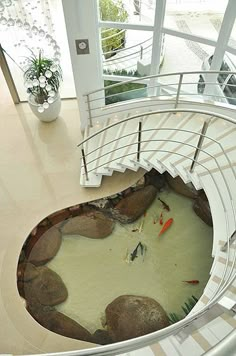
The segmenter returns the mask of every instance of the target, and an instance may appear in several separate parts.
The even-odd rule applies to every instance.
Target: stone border
[[[201,219],[210,225],[212,223],[209,205],[203,189],[199,193],[191,183],[185,184],[179,177],[173,178],[166,172],[163,176],[154,169],[148,172],[134,185],[117,194],[100,199],[62,209],[46,217],[31,231],[24,244],[20,255],[17,273],[17,282],[19,294],[26,299],[26,308],[36,321],[46,328],[61,335],[85,341],[103,344],[114,342],[106,330],[98,330],[92,335],[77,322],[56,310],[54,306],[61,303],[67,299],[68,293],[66,287],[60,277],[53,271],[43,265],[55,257],[61,245],[62,235],[70,234],[81,235],[90,238],[105,238],[113,232],[115,220],[125,224],[133,222],[143,215],[155,198],[158,192],[168,185],[176,192],[193,199],[193,209]],[[88,234],[85,229],[91,230]],[[96,233],[100,228],[100,234]]]

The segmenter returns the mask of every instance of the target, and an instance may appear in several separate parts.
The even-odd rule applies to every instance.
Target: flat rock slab
[[[32,305],[28,305],[27,310],[38,323],[47,329],[58,334],[75,339],[89,342],[93,342],[93,338],[91,334],[85,328],[75,321],[62,313],[58,312],[54,309],[49,310],[42,308],[36,307]]]
[[[94,210],[73,218],[69,219],[62,228],[61,231],[63,235],[80,235],[85,237],[97,239],[104,238],[108,236],[112,233],[114,226],[114,221],[105,215],[101,212]]]
[[[120,200],[120,202],[116,205],[112,211],[113,217],[122,223],[132,223],[145,213],[145,212],[152,203],[155,198],[156,198],[157,190],[154,186],[148,185],[143,188],[131,193],[127,196]]]
[[[165,176],[168,183],[171,188],[177,193],[182,195],[193,199],[197,197],[198,196],[198,192],[191,183],[189,183],[185,184],[183,180],[178,176],[174,178],[168,173],[165,173]]]
[[[59,230],[55,227],[51,227],[41,236],[39,238],[32,247],[30,243],[29,243],[26,247],[26,254],[28,257],[28,261],[37,266],[45,264],[53,258],[54,258],[58,251],[61,245],[61,234]],[[31,250],[27,251],[27,246]]]
[[[114,343],[115,342],[122,341],[144,335],[161,329],[169,325],[169,321],[166,313],[158,302],[151,298],[132,295],[122,295],[117,298],[107,306],[105,311],[106,317],[107,329],[110,336]]]
[[[37,267],[30,263],[21,263],[18,265],[17,272],[17,277],[18,281],[22,281],[26,282],[30,281],[39,276],[39,272]]]
[[[59,304],[63,302],[67,299],[68,295],[68,291],[61,278],[58,274],[47,267],[43,266],[44,267],[38,267],[38,276],[29,282],[24,284],[24,294],[25,298],[29,304],[39,304],[49,306],[53,306]]]
[[[193,205],[193,209],[195,212],[200,218],[202,220],[208,225],[212,227],[213,225],[212,217],[209,203],[207,198],[204,192],[202,192],[199,196],[194,202]]]

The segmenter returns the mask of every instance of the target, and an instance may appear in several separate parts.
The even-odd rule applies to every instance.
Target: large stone
[[[213,225],[212,217],[209,203],[207,198],[204,192],[202,190],[201,192],[193,204],[193,209],[198,216],[208,225],[212,227]]]
[[[165,176],[167,181],[170,187],[177,193],[190,198],[195,198],[198,196],[198,192],[191,183],[189,183],[185,184],[182,179],[178,176],[174,178],[168,173],[166,171]]]
[[[93,342],[93,338],[91,334],[85,328],[75,321],[62,313],[56,311],[55,309],[43,308],[39,306],[27,305],[27,309],[34,319],[41,325],[47,329],[58,334],[75,339],[89,342]]]
[[[40,304],[48,306],[53,306],[59,304],[63,302],[67,299],[68,293],[66,288],[60,276],[55,272],[44,266],[42,267],[38,267],[38,273],[39,271],[38,277],[34,279],[29,282],[25,283],[24,288],[24,295],[26,300],[31,304]]]
[[[118,204],[113,208],[112,213],[113,217],[122,223],[131,223],[138,219],[149,207],[152,203],[155,198],[157,193],[157,189],[152,185],[148,185],[141,189],[131,193],[127,196],[120,200]]]
[[[75,235],[80,235],[91,238],[105,238],[111,234],[114,227],[114,221],[103,214],[101,211],[91,210],[86,213],[76,217],[69,219],[61,229],[62,234]]]
[[[38,277],[39,273],[38,268],[33,265],[34,264],[28,263],[21,263],[18,265],[17,272],[17,277],[19,281],[22,281],[27,282],[37,277]]]
[[[154,169],[151,169],[150,171],[145,174],[145,181],[146,185],[151,185],[155,186],[158,190],[162,190],[165,187],[166,183],[164,175],[159,173],[159,172]]]
[[[93,335],[94,341],[96,344],[105,345],[112,343],[114,343],[113,342],[107,330],[97,329]]]
[[[26,256],[28,257],[28,261],[38,266],[38,265],[42,265],[46,263],[52,259],[57,253],[60,247],[61,243],[61,234],[57,228],[55,227],[51,227],[42,235],[40,236],[33,246],[32,247],[29,240],[29,244],[26,245]]]
[[[159,303],[153,299],[148,297],[143,297],[131,295],[124,295],[118,297],[111,303],[107,307],[105,311],[106,317],[107,329],[114,343],[115,342],[122,341],[144,335],[161,329],[169,325],[169,321],[166,313]]]

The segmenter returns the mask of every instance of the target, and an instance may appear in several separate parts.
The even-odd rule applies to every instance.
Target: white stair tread
[[[88,173],[88,180],[86,180],[86,178],[85,173],[83,168],[81,168],[80,182],[81,186],[92,187],[100,187],[102,179],[102,176],[100,175],[96,175],[93,173]]]
[[[209,323],[208,322],[207,327],[218,340],[221,340],[230,333],[233,329],[233,327],[222,318],[221,317],[217,317],[217,318],[213,320]]]
[[[187,356],[191,355],[195,356],[199,356],[203,354],[204,353],[204,349],[196,342],[192,336],[189,336],[183,341],[182,342],[178,341],[176,337],[173,336],[171,337],[172,343],[176,350],[178,350],[177,356],[178,355]],[[168,355],[172,355],[172,353],[168,353]]]

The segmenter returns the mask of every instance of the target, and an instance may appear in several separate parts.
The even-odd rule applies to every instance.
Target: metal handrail
[[[147,42],[151,40],[152,40],[153,37],[151,37],[147,39],[141,42],[140,42],[137,44],[127,47],[124,48],[116,51],[116,53],[118,53],[122,52],[126,50],[129,50],[138,46],[142,45]],[[112,51],[104,53],[104,55],[113,52]],[[106,39],[108,38],[104,38],[103,40]],[[106,60],[103,61],[106,62]]]
[[[236,175],[228,156],[223,147],[221,143],[202,133],[194,132],[190,130],[177,129],[169,128],[170,129],[164,128],[159,128],[159,130],[167,130],[182,131],[186,132],[193,133],[201,137],[207,138],[218,144],[225,156],[234,175],[234,178],[236,178]],[[232,207],[234,212],[233,205],[232,195],[231,193],[226,179],[215,157],[210,154],[204,150],[200,147],[197,147],[198,151],[202,151],[211,157],[216,163],[218,169],[221,174],[228,192]],[[222,281],[218,286],[215,292],[216,294],[223,288],[221,284],[225,285],[229,279],[233,271],[233,265],[231,271],[228,275],[228,279],[224,280],[227,272],[228,265],[229,259],[229,255],[227,255],[227,260],[223,274]],[[222,115],[215,115],[228,121],[235,124],[236,121]],[[226,214],[226,209],[220,192],[218,187],[216,184],[216,188],[221,199],[224,210]],[[106,162],[101,165],[96,167],[95,170],[102,166],[109,164],[109,163],[123,157],[116,158],[108,162]],[[110,127],[118,125],[122,122],[133,118],[131,117],[128,118],[108,126]],[[227,236],[229,236],[229,223],[227,219],[227,213],[226,216],[226,226]],[[172,110],[172,112],[185,111],[190,112],[194,112],[191,110]],[[120,137],[123,138],[137,133],[127,134]],[[135,145],[135,143],[131,143],[133,144],[123,145],[121,148],[129,146]],[[104,156],[108,154],[113,152],[113,150],[100,156],[99,159]],[[192,162],[199,164],[196,160],[196,158],[191,158]],[[166,141],[180,143],[180,141],[172,140],[166,140]],[[111,141],[99,147],[101,148],[113,142]],[[178,153],[169,151],[162,150],[156,150],[161,151],[168,152],[174,154]],[[151,115],[155,113],[153,112],[147,113],[141,115]],[[196,146],[184,143],[185,145],[196,148],[196,147]],[[144,140],[140,142],[140,138],[137,143],[148,142]],[[147,129],[142,132],[148,131],[152,131],[154,129]],[[99,131],[98,130],[98,134],[106,129],[106,128]],[[236,221],[235,214],[234,215],[234,225]],[[212,115],[214,113],[207,113],[208,115]],[[152,140],[155,141],[163,141],[165,140]],[[90,154],[97,150],[94,150],[88,154]],[[132,155],[136,152],[131,152],[133,153],[127,155]],[[95,160],[93,160],[87,163],[91,163]],[[236,257],[234,253],[234,262]],[[183,156],[186,158],[190,158],[191,157]],[[228,241],[228,249],[229,247],[229,239]],[[211,298],[215,298],[213,294]],[[169,112],[169,109],[164,111]],[[140,117],[140,114],[135,116]],[[142,150],[143,153],[147,150]],[[214,179],[213,175],[211,179]],[[119,148],[114,150],[117,151]],[[210,175],[212,173],[209,171]]]
[[[82,146],[85,143],[94,137],[103,132],[111,128],[127,121],[137,119],[141,116],[146,116],[158,114],[171,113],[175,113],[184,112],[200,114],[212,116],[222,119],[233,124],[236,124],[236,120],[229,117],[228,116],[204,110],[188,109],[166,109],[162,110],[159,110],[144,112],[140,114],[133,115],[116,122],[113,123],[97,131],[91,135],[87,138],[81,141],[77,146],[78,147]]]
[[[134,57],[138,57],[137,54],[140,54],[140,49],[135,52],[123,55],[123,56],[118,58],[114,56],[114,58],[110,58],[106,60],[104,60],[103,65],[109,65],[108,61],[109,62],[117,60],[119,63],[120,65],[123,62],[125,62],[121,60],[128,57],[129,57],[129,58],[135,55],[137,55]],[[148,45],[147,47],[143,48],[143,50],[147,50],[147,49],[151,48],[151,46],[153,45]],[[113,53],[115,52],[112,51],[104,53],[104,55],[108,53]],[[150,50],[147,52],[151,52],[151,49]],[[126,47],[125,50],[127,49]]]
[[[105,37],[100,40],[103,41],[104,41],[112,38],[118,36],[126,31],[127,30],[122,29],[124,30],[120,30],[120,32],[118,32],[110,36]],[[108,53],[110,52],[105,52]]]
[[[220,71],[212,70],[206,71],[202,70],[200,71],[186,71],[174,72],[162,74],[158,74],[142,77],[137,78],[135,79],[131,79],[122,83],[126,83],[126,84],[138,81],[138,80],[145,79],[145,80],[150,79],[165,77],[176,76],[193,74],[236,74],[236,71]],[[120,85],[120,83],[116,83],[109,86],[100,88],[89,92],[83,95],[91,95],[98,92],[105,90],[106,88],[110,88],[115,87]]]

